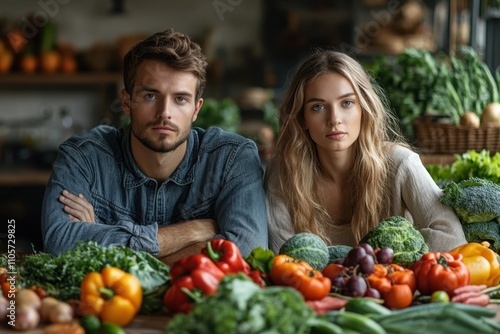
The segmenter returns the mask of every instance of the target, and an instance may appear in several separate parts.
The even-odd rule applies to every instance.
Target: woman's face
[[[329,72],[319,76],[310,83],[305,89],[304,112],[305,124],[312,139],[316,144],[318,151],[338,152],[353,149],[353,144],[358,138],[360,133],[362,112],[358,98],[350,82],[343,76],[336,72]]]

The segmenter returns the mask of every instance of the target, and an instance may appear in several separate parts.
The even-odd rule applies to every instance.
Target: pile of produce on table
[[[166,308],[173,317],[167,326],[166,333],[383,333],[407,333],[417,331],[433,333],[447,333],[454,331],[458,333],[499,333],[500,324],[492,320],[497,313],[485,306],[500,300],[500,287],[495,277],[500,274],[500,269],[497,254],[486,246],[478,243],[469,243],[449,252],[429,252],[414,228],[401,217],[389,217],[363,239],[374,243],[361,243],[353,247],[344,245],[328,246],[316,235],[309,233],[299,233],[287,240],[277,255],[258,247],[248,257],[232,256],[233,264],[205,256],[207,252],[187,257],[171,267],[171,285],[164,298]],[[384,233],[390,236],[398,234],[398,238],[383,238]]]
[[[101,328],[110,332],[120,333],[121,328],[131,322],[136,314],[152,314],[162,310],[163,304],[163,297],[169,285],[170,279],[169,267],[149,253],[133,250],[124,246],[115,246],[103,247],[93,242],[81,242],[73,249],[56,256],[40,252],[13,259],[6,256],[0,258],[0,282],[3,295],[0,299],[0,322],[6,322],[16,330],[33,329],[41,323],[47,325],[44,330],[48,333],[83,333],[87,327],[97,330]],[[29,304],[36,306],[25,312],[23,298],[19,299],[19,294],[23,295],[24,291],[35,292],[38,300],[29,293],[35,301]],[[55,315],[48,317],[44,315],[51,304],[44,305],[51,300],[63,302],[54,311]],[[71,305],[71,316],[68,316],[69,312],[65,304]],[[15,273],[9,272],[6,268],[17,268]],[[71,324],[71,332],[67,327]],[[81,320],[83,326],[76,320]],[[5,302],[7,308],[3,307]]]
[[[500,324],[492,319],[498,314],[486,306],[500,301],[500,268],[498,255],[486,244],[472,242],[446,252],[430,252],[418,231],[402,217],[395,216],[383,221],[366,235],[359,244],[352,247],[344,245],[329,246],[317,235],[305,232],[296,234],[284,243],[278,255],[259,246],[244,258],[235,244],[225,239],[214,239],[199,253],[180,259],[170,267],[148,254],[133,251],[126,247],[102,247],[92,243],[81,243],[74,249],[58,256],[41,253],[26,256],[18,261],[18,273],[13,286],[10,274],[5,268],[0,274],[0,282],[4,296],[0,297],[0,319],[12,326],[14,317],[17,330],[31,329],[42,323],[47,333],[94,333],[124,333],[124,327],[131,323],[137,314],[155,314],[166,319],[165,333],[305,333],[405,333],[417,331],[433,333],[500,333]],[[16,306],[15,318],[9,308],[13,302]]]

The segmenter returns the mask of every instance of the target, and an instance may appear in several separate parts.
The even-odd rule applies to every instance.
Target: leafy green
[[[426,168],[434,180],[442,183],[439,185],[444,185],[450,181],[459,182],[467,179],[471,177],[476,177],[491,181],[500,185],[500,152],[496,152],[493,156],[488,150],[483,150],[479,152],[472,150],[470,150],[460,155],[456,154],[456,159],[450,166],[430,165],[426,166]]]
[[[471,223],[486,222],[495,220],[500,224],[500,185],[481,178],[472,177],[457,183],[451,181],[444,187],[441,202],[442,203],[453,208],[460,219],[464,223]]]
[[[381,222],[367,233],[360,241],[359,244],[363,243],[367,243],[373,247],[383,248],[388,247],[392,248],[394,252],[394,258],[393,262],[406,267],[416,261],[425,253],[429,250],[422,235],[418,230],[414,228],[413,224],[403,217],[397,216],[393,216]]]
[[[270,272],[274,263],[274,254],[272,250],[266,249],[259,247],[253,249],[249,255],[245,259],[250,266],[253,270],[258,270],[265,274],[271,273]]]
[[[139,251],[134,251],[127,247],[122,245],[103,247],[92,241],[79,242],[75,248],[55,256],[40,252],[25,256],[21,262],[19,285],[28,287],[34,285],[42,287],[51,295],[61,300],[79,299],[81,282],[86,274],[90,272],[99,272],[106,266],[114,266],[131,273],[138,278],[143,289],[143,304],[140,313],[151,313],[160,309],[162,305],[162,297],[167,288],[170,279],[168,266],[148,253]]]
[[[173,317],[167,326],[166,332],[170,334],[192,333],[201,334],[220,334],[243,333],[247,334],[260,333],[309,333],[309,321],[315,317],[315,313],[305,302],[303,298],[297,290],[289,287],[272,286],[262,289],[246,277],[239,275],[229,275],[224,277],[220,284],[216,295],[208,296],[196,304],[192,311],[188,314],[179,314]]]
[[[237,132],[241,120],[239,107],[231,98],[225,98],[221,100],[217,100],[212,98],[205,99],[197,118],[193,125],[194,126],[206,129],[210,126],[218,126],[225,130],[232,132]]]
[[[455,53],[447,54],[441,52],[434,55],[427,50],[410,48],[406,49],[402,54],[395,57],[382,56],[373,59],[373,63],[365,65],[376,81],[385,91],[391,107],[399,118],[404,132],[408,136],[413,135],[413,121],[429,113],[448,116],[454,124],[458,124],[461,116],[467,111],[472,111],[480,117],[485,106],[492,102],[500,102],[500,90],[498,74],[491,71],[474,49],[468,46],[460,46]]]

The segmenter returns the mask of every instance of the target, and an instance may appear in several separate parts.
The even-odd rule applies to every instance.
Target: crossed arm
[[[158,258],[167,264],[172,265],[177,260],[183,257],[200,252],[203,247],[205,247],[207,242],[215,237],[219,231],[216,221],[212,219],[197,219],[167,226],[158,227],[158,241],[160,250]],[[75,223],[84,222],[96,223],[94,211],[93,207],[82,194],[75,195],[65,190],[64,190],[58,199],[64,206],[65,213],[67,213],[70,220]]]

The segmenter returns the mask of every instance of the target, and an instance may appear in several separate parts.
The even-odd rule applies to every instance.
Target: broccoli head
[[[486,240],[490,245],[489,247],[493,250],[498,253],[500,250],[500,225],[495,221],[488,221],[490,222],[466,223],[462,223],[463,230],[466,238],[467,242],[472,242],[481,243]]]
[[[407,267],[416,261],[425,253],[430,251],[421,233],[414,227],[412,223],[403,217],[397,216],[393,216],[381,222],[364,236],[359,243],[367,243],[373,247],[381,248],[386,247],[392,248],[394,252],[394,257],[393,262],[402,266]]]
[[[458,183],[452,181],[444,187],[441,202],[442,203],[453,208],[460,219],[464,223],[488,222],[494,220],[500,223],[500,185],[499,185],[488,180],[475,177],[471,177]]]

